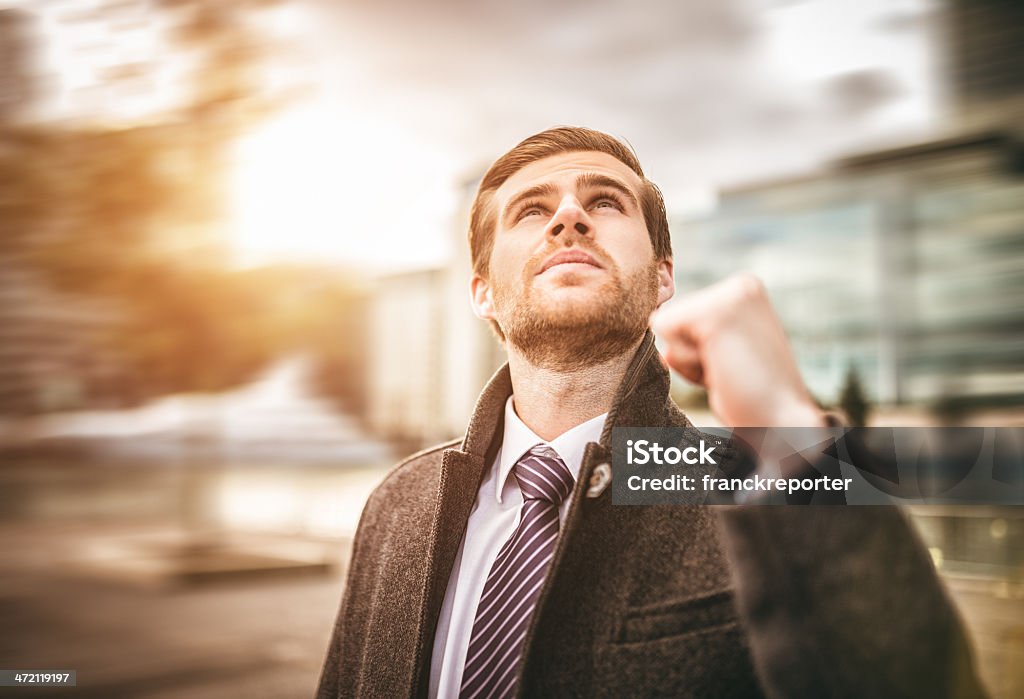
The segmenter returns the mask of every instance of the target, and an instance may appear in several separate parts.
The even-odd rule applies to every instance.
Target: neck
[[[642,335],[626,352],[607,361],[566,371],[552,369],[531,364],[512,345],[507,345],[510,374],[514,397],[514,407],[519,418],[542,439],[550,441],[576,426],[609,411],[616,391],[643,337]]]

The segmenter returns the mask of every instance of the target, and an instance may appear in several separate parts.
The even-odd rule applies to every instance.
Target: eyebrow
[[[529,199],[553,195],[557,193],[557,189],[555,185],[550,182],[530,187],[518,193],[509,200],[502,213],[502,220],[508,223],[508,218],[513,210],[522,202]]]
[[[625,183],[618,179],[605,175],[587,172],[578,176],[576,183],[578,188],[596,188],[603,187],[613,189],[619,192],[627,198],[635,208],[639,208],[639,204],[636,197],[630,188]]]
[[[621,180],[602,174],[587,172],[579,175],[576,180],[577,189],[604,187],[615,190],[627,198],[635,208],[639,208],[638,200],[630,188]],[[502,220],[507,221],[510,214],[521,202],[530,199],[553,195],[557,193],[557,187],[551,183],[545,183],[530,187],[518,193],[509,200],[502,213]]]

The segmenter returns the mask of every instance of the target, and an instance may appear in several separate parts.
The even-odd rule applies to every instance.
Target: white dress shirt
[[[536,444],[548,444],[562,459],[576,481],[578,476],[585,448],[588,442],[598,442],[608,413],[598,416],[567,431],[549,443],[539,437],[518,418],[513,407],[513,397],[509,397],[505,407],[503,442],[481,485],[456,559],[448,583],[435,634],[430,673],[429,697],[445,699],[458,697],[466,657],[477,607],[485,581],[500,549],[518,526],[523,497],[512,470],[521,456]],[[572,497],[571,493],[559,507],[560,522],[564,522]]]

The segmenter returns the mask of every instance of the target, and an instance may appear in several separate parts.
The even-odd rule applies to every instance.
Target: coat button
[[[589,486],[586,494],[588,498],[596,498],[600,496],[611,482],[611,466],[607,463],[600,463],[594,468],[589,481]]]

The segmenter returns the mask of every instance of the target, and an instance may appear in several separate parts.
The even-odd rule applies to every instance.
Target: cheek
[[[612,235],[606,236],[600,242],[605,251],[614,259],[622,272],[627,273],[649,265],[653,262],[653,248],[645,227],[638,230],[633,225],[617,231],[612,231]]]
[[[642,227],[635,238],[634,253],[634,258],[638,263],[642,262],[645,266],[651,264],[655,258],[653,245],[646,227]]]
[[[507,296],[508,292],[521,284],[520,278],[519,274],[520,270],[510,263],[510,258],[507,256],[500,256],[496,255],[492,258],[489,277],[490,276],[492,288],[497,295],[503,296]]]
[[[490,262],[491,275],[502,280],[519,279],[528,265],[533,252],[531,248],[522,241],[507,240],[500,243],[496,240]]]

